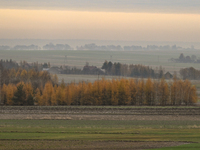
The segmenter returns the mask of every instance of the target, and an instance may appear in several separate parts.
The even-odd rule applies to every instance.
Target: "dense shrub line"
[[[196,87],[191,85],[190,81],[186,80],[185,81],[174,78],[174,80],[167,83],[164,79],[158,80],[153,80],[149,78],[145,82],[143,79],[137,80],[132,79],[108,80],[102,79],[93,83],[89,83],[81,82],[78,84],[72,83],[66,86],[64,82],[59,86],[52,84],[52,82],[47,82],[44,87],[38,87],[35,91],[30,83],[21,82],[16,85],[13,84],[3,85],[2,92],[2,99],[4,100],[4,104],[9,105],[39,105],[43,106],[70,105],[184,105],[182,104],[189,105],[195,103],[197,100]]]

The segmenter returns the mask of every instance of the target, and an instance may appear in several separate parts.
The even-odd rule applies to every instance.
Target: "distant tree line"
[[[94,43],[90,43],[92,44],[87,44],[80,46],[76,46],[75,50],[92,50],[115,51],[127,51],[144,50],[195,50],[194,47],[188,48],[184,48],[174,45],[170,46],[170,45],[159,46],[155,45],[147,45],[146,47],[135,45],[130,46],[126,46],[122,47],[121,45],[97,45]],[[47,44],[42,47],[40,47],[37,45],[31,44],[33,45],[17,45],[13,47],[8,46],[6,45],[2,45],[0,46],[0,50],[43,50],[74,50],[74,48],[67,44],[56,44],[50,43],[48,44]]]
[[[110,50],[117,51],[122,51],[123,49],[120,45],[114,46],[116,45],[110,45],[104,46],[106,45],[98,46],[94,43],[91,44],[86,44],[83,46],[79,46],[81,47],[77,46],[76,49],[79,50],[102,50],[106,51]]]
[[[136,65],[130,64],[130,65],[118,63],[114,63],[106,61],[103,64],[102,69],[105,69],[105,74],[109,75],[124,76],[134,77],[147,78],[149,77],[154,78],[162,78],[164,75],[164,70],[161,66],[159,69],[160,70],[153,70],[151,67],[138,64]]]
[[[7,60],[5,60],[1,59],[0,62],[0,66],[1,66],[5,69],[19,69],[19,68],[28,70],[33,69],[35,69],[37,71],[42,71],[44,67],[45,68],[50,68],[51,66],[49,62],[47,63],[39,63],[37,62],[29,63],[25,61],[20,61],[18,64],[17,62],[12,60],[13,59]]]
[[[126,51],[141,50],[183,50],[184,48],[174,45],[170,46],[170,45],[159,46],[155,45],[147,45],[146,47],[138,46],[132,45],[134,46],[124,46],[124,50]]]
[[[17,45],[13,47],[7,46],[3,46],[5,45],[0,46],[0,50],[40,50],[41,48],[39,46],[35,45],[31,44],[33,45],[27,45],[29,46],[25,45]]]
[[[93,83],[87,82],[89,83],[81,82],[78,84],[73,83],[66,85],[62,80],[62,84],[58,86],[50,81],[47,81],[43,87],[38,87],[35,91],[30,82],[25,83],[20,81],[18,84],[4,84],[2,88],[2,98],[5,105],[34,105],[47,106],[70,105],[109,105],[149,105],[147,106],[160,105],[164,106],[169,105],[190,105],[194,104],[197,100],[197,95],[195,86],[191,85],[190,81],[186,80],[184,81],[175,79],[171,82],[167,83],[164,79],[158,80],[153,80],[149,78],[146,81],[142,80],[127,79],[113,80],[106,80],[104,79],[96,81]]]
[[[41,49],[46,50],[73,50],[73,48],[67,44],[58,44],[54,45],[53,43],[49,43],[49,44],[44,45],[42,48],[37,45],[32,45],[34,44],[30,45],[17,45],[13,47],[8,46],[4,45],[2,45],[0,46],[0,50],[43,50]]]
[[[179,46],[173,45],[172,46],[168,45],[161,46],[153,45],[148,45],[145,47],[134,45],[130,46],[126,46],[122,47],[120,45],[114,46],[116,45],[103,45],[99,46],[94,43],[90,44],[86,44],[83,46],[77,46],[76,49],[79,50],[100,50],[109,51],[107,50],[116,51],[127,51],[144,50],[194,50],[194,47],[190,48],[183,48]]]
[[[99,75],[103,75],[122,76],[132,77],[147,78],[149,77],[154,78],[160,78],[164,77],[168,79],[172,78],[173,77],[169,72],[167,73],[164,72],[164,68],[160,67],[160,68],[155,70],[148,66],[140,65],[141,64],[135,65],[131,64],[131,65],[124,64],[117,62],[119,63],[114,63],[106,61],[105,61],[102,66],[101,69],[96,67],[97,66],[90,66],[89,63],[85,63],[87,64],[82,68],[84,69],[79,69],[75,67],[71,67],[73,68],[67,66],[53,67],[56,71],[62,74],[80,74]],[[50,68],[49,72],[51,72],[52,69]]]
[[[8,75],[10,70],[15,70],[16,73],[20,70],[26,70],[27,72],[31,70],[38,72],[46,69],[46,71],[52,74],[79,74],[100,75],[106,75],[121,76],[145,78],[149,78],[149,77],[158,79],[161,78],[170,79],[174,77],[168,71],[166,74],[164,68],[160,67],[156,69],[152,69],[151,67],[138,64],[134,65],[135,64],[126,65],[128,64],[116,63],[105,61],[102,66],[101,69],[96,67],[97,66],[90,66],[88,62],[82,69],[74,67],[63,66],[57,67],[51,67],[50,62],[46,63],[40,64],[37,62],[32,63],[28,63],[25,61],[20,61],[19,64],[11,59],[9,60],[4,60],[0,59],[0,65],[2,69],[3,82],[7,84],[7,83],[11,82],[16,83],[15,80],[20,81],[15,79],[17,78],[10,79]],[[199,80],[200,78],[200,70],[196,70],[195,68],[191,67],[189,68],[184,68],[179,71],[180,75],[184,80],[186,79]]]
[[[90,66],[88,62],[86,62],[85,67],[84,65],[83,69],[75,68],[77,67],[72,67],[72,68],[67,66],[61,67],[63,66],[59,67],[63,69],[62,70],[61,73],[64,74],[80,74],[95,75],[104,75],[104,72],[100,69],[95,66]]]
[[[52,43],[48,44],[47,43],[44,47],[43,45],[43,50],[73,50],[73,48],[67,44],[57,44],[55,45]]]

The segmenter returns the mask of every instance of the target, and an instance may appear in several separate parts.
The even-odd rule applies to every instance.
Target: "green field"
[[[155,141],[164,142],[170,142],[170,141],[190,143],[193,142],[197,142],[197,144],[189,144],[181,146],[181,149],[185,148],[186,149],[193,146],[197,149],[200,149],[200,144],[198,144],[200,141],[200,121],[161,121],[145,120],[141,121],[137,120],[132,121],[126,120],[114,120],[110,121],[100,120],[0,120],[0,149],[38,149],[33,147],[37,145],[39,149],[55,149],[64,148],[68,149],[88,147],[90,144],[91,148],[95,142],[114,142],[118,143],[123,142],[128,142],[126,146],[129,148],[135,144],[129,145],[130,143],[139,142],[157,142]],[[21,145],[22,140],[26,141]],[[12,144],[8,144],[10,140]],[[166,148],[164,149],[168,150],[171,148]],[[176,149],[180,149],[178,146],[175,150]],[[107,149],[110,145],[107,145]]]

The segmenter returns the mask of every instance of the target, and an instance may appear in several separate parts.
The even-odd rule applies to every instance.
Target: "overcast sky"
[[[62,9],[73,10],[98,11],[122,11],[126,12],[128,11],[133,12],[137,11],[138,12],[165,12],[172,13],[170,12],[191,13],[199,13],[200,11],[200,1],[198,0],[0,0],[1,6],[0,4],[0,8],[31,9],[55,9],[59,10]]]
[[[0,0],[0,38],[31,38],[48,39],[46,38],[55,39],[84,39],[107,40],[125,40],[132,41],[130,40],[145,41],[175,41],[196,42],[200,42],[200,0]]]

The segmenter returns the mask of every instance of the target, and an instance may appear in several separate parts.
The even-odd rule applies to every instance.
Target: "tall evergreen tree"
[[[14,103],[14,105],[27,105],[27,103],[25,99],[26,99],[26,94],[23,88],[25,86],[21,83],[17,86],[17,90],[14,94],[13,98],[12,99]]]

